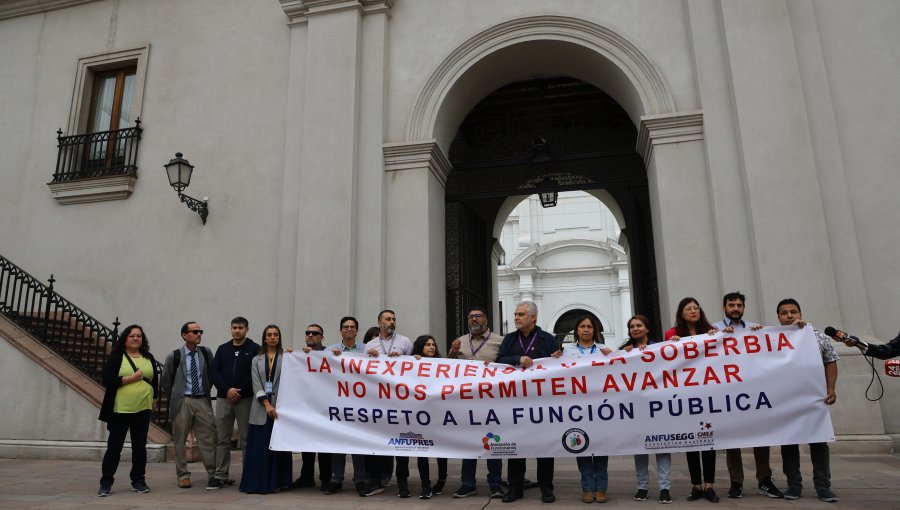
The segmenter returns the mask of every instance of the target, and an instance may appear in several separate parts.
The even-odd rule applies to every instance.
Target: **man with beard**
[[[557,341],[554,336],[542,330],[536,323],[538,310],[533,302],[525,301],[517,304],[514,313],[514,320],[517,329],[504,337],[498,352],[497,362],[525,368],[531,367],[535,358],[558,357],[562,354]],[[523,498],[524,480],[526,468],[526,458],[508,459],[509,490],[502,500],[505,504]],[[537,477],[543,503],[551,503],[556,500],[553,489],[554,458],[537,458]]]
[[[396,314],[391,310],[387,309],[380,312],[378,316],[379,335],[370,340],[366,345],[366,351],[369,356],[376,357],[383,355],[390,357],[394,357],[411,354],[413,345],[409,338],[396,333]],[[369,483],[359,494],[363,497],[371,496],[382,493],[384,488],[390,481],[390,472],[393,465],[393,457],[387,456],[372,455],[366,457],[365,466],[366,473]],[[407,483],[409,472],[408,466],[409,458],[398,456],[396,460],[396,471],[398,486],[398,497],[407,498],[411,495]]]
[[[237,425],[242,452],[246,447],[250,413],[253,392],[251,378],[251,363],[261,347],[246,336],[250,325],[246,318],[238,316],[232,319],[230,326],[232,339],[220,345],[217,350],[210,367],[210,375],[217,390],[218,396],[215,406],[217,421],[216,425],[218,437],[216,456],[217,460],[216,479],[226,480],[226,484],[233,484],[234,480],[229,477],[231,440],[235,421]]]
[[[291,484],[291,488],[296,488],[315,487],[315,464],[317,452],[301,452],[302,463],[299,477]],[[305,346],[302,348],[303,352],[318,351],[324,350],[323,339],[324,329],[319,325],[314,323],[307,326],[305,333]],[[333,453],[318,453],[320,489],[323,492],[327,492],[330,486],[332,469],[332,461]]]
[[[488,326],[488,319],[486,310],[480,307],[473,307],[468,311],[467,320],[469,333],[453,340],[447,357],[457,359],[487,361],[491,362],[496,360],[503,337],[491,331]],[[464,498],[476,494],[476,479],[477,459],[463,459],[461,471],[461,487],[453,494],[453,498]],[[503,498],[502,481],[502,459],[486,459],[488,473],[487,478],[490,489],[490,498]],[[439,485],[443,486],[442,481],[438,481]]]
[[[746,298],[741,292],[730,292],[723,297],[723,310],[725,314],[724,319],[713,324],[713,327],[726,333],[730,333],[740,329],[748,329],[755,330],[762,329],[762,325],[743,320]],[[774,484],[772,480],[772,470],[770,464],[770,448],[767,446],[753,447],[753,453],[756,466],[756,477],[758,484],[758,492],[771,498],[784,498],[783,494]],[[742,497],[744,475],[740,448],[726,449],[726,460],[731,484],[727,496],[734,499]]]

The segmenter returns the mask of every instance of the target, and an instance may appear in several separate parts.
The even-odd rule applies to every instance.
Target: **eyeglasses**
[[[322,335],[322,332],[312,330],[308,330],[304,332],[306,336],[318,336]]]
[[[466,317],[468,317],[468,319],[472,319],[485,318],[485,315],[483,314],[470,314]]]
[[[188,332],[193,334],[196,335],[202,335],[204,332],[204,330],[200,329],[192,329],[194,330],[189,330]]]
[[[343,325],[345,326],[341,326],[341,329],[346,330],[357,329],[357,326],[351,325]]]

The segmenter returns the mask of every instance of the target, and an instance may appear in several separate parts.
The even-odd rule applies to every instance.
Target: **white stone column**
[[[392,0],[280,0],[291,28],[290,86],[288,92],[284,180],[278,266],[277,310],[279,321],[285,325],[285,341],[291,345],[308,322],[330,323],[343,314],[354,313],[360,302],[365,303],[373,316],[381,301],[383,256],[381,234],[383,224],[380,205],[383,201],[381,155],[386,20]],[[367,280],[363,296],[376,296],[368,301],[358,299],[358,278]],[[363,206],[366,215],[358,213]]]
[[[661,312],[664,325],[671,321],[677,301],[686,296],[693,296],[709,309],[714,308],[720,297],[719,264],[708,180],[708,171],[703,136],[703,118],[700,111],[667,115],[645,116],[642,120],[638,136],[637,147],[647,167]]]
[[[383,146],[386,181],[386,190],[384,198],[385,230],[385,283],[384,306],[392,309],[398,314],[398,331],[409,336],[428,332],[438,336],[446,329],[445,184],[451,168],[449,162],[435,141],[419,142],[390,143]]]
[[[616,326],[616,331],[619,332],[619,337],[624,340],[628,336],[627,326],[627,322],[633,314],[633,310],[630,292],[630,282],[628,272],[627,264],[623,262],[614,264],[614,266],[621,264],[618,268],[618,283],[620,290],[620,311],[619,322]]]

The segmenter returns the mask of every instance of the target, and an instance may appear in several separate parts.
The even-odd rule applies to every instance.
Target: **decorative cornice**
[[[452,168],[451,164],[435,140],[430,140],[425,142],[411,142],[387,143],[383,145],[384,163],[386,172],[394,171],[413,170],[428,168],[431,173],[438,179],[442,186],[446,186],[447,179]]]
[[[396,0],[279,0],[282,8],[288,18],[288,25],[307,23],[310,16],[320,14],[331,13],[349,10],[357,10],[364,15],[381,13],[385,13],[389,16],[392,8]]]
[[[19,17],[43,13],[98,1],[99,0],[5,0],[0,3],[0,20],[4,20]]]
[[[702,111],[694,111],[670,114],[642,116],[636,146],[637,152],[643,157],[645,164],[649,163],[652,152],[653,146],[663,144],[700,140],[704,138],[703,116]]]

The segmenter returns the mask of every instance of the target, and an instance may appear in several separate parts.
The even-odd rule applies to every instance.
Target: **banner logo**
[[[426,440],[422,434],[411,432],[401,433],[396,437],[391,437],[388,441],[388,445],[394,446],[395,450],[410,451],[416,450],[419,451],[428,450],[435,445],[434,440],[427,439]]]
[[[565,450],[571,453],[578,454],[586,450],[589,445],[589,438],[587,434],[584,430],[577,428],[571,428],[564,433],[562,437],[562,445]]]
[[[499,434],[489,432],[482,437],[482,442],[483,448],[491,453],[491,456],[517,456],[517,444],[514,442],[501,442],[501,438]]]

